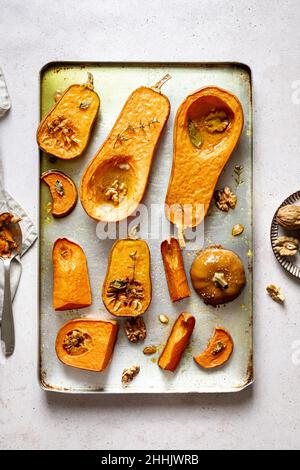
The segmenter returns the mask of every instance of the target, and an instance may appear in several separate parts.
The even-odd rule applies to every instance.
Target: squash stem
[[[92,89],[93,91],[94,87],[94,80],[93,76],[91,72],[87,72],[88,76],[88,77],[87,81],[85,85],[86,87]]]
[[[184,227],[181,225],[177,225],[178,233],[178,239],[180,247],[183,248],[186,246],[184,235]]]
[[[156,83],[153,87],[151,87],[152,89],[160,93],[161,93],[161,89],[162,87],[166,82],[172,78],[170,74],[166,74],[163,78]]]

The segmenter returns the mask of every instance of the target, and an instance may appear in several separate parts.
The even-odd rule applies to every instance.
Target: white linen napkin
[[[0,214],[4,212],[9,212],[21,218],[20,224],[22,232],[22,248],[20,256],[22,257],[32,245],[33,245],[37,238],[37,233],[34,224],[21,206],[3,189],[0,192]],[[11,263],[11,270],[10,274],[11,278],[11,288],[12,300],[16,293],[19,283],[22,271],[22,265],[17,259],[13,259]],[[4,277],[4,271],[3,264],[0,260],[0,324],[1,322],[3,299]],[[0,174],[1,172],[1,164],[0,166]],[[0,177],[0,185],[2,184]]]
[[[22,232],[22,249],[20,254],[21,258],[33,244],[37,238],[37,233],[33,223],[24,210],[4,189],[4,183],[2,161],[0,155],[0,213],[7,212],[11,213],[21,218],[20,224]],[[11,104],[3,73],[0,67],[0,118],[4,116],[9,109]],[[10,273],[11,281],[11,291],[12,299],[14,299],[19,283],[22,271],[21,261],[17,259],[13,259],[11,263],[11,269]],[[4,269],[2,261],[0,259],[0,324],[1,326],[1,321],[3,301],[4,275]]]

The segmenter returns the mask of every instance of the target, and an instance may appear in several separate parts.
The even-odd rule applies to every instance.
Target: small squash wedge
[[[37,131],[37,143],[42,150],[61,159],[71,159],[80,156],[84,151],[88,143],[92,128],[100,106],[100,99],[98,95],[94,90],[92,73],[88,73],[88,82],[82,85],[76,84],[69,86],[56,102],[54,106],[41,122]]]
[[[173,326],[172,330],[162,353],[159,359],[158,364],[160,368],[171,371],[175,371],[188,344],[195,325],[195,317],[188,313],[185,312],[180,314]]]
[[[118,332],[118,325],[116,321],[108,321],[92,319],[86,319],[78,318],[70,321],[63,325],[57,334],[56,343],[56,353],[60,361],[66,365],[81,369],[99,372],[103,371],[107,366],[111,359],[116,341]]]
[[[242,107],[237,97],[227,91],[215,86],[208,86],[197,91],[188,96],[180,106],[177,112],[174,125],[173,160],[172,170],[166,197],[166,204],[165,208],[168,219],[178,227],[179,231],[184,231],[185,227],[194,227],[201,223],[206,215],[213,196],[218,179],[224,167],[228,161],[240,137],[243,126],[243,112]]]
[[[107,138],[85,170],[81,181],[80,192],[81,203],[89,216],[98,221],[115,222],[126,218],[133,213],[142,199],[146,189],[154,154],[159,140],[169,116],[170,110],[170,104],[168,98],[160,92],[161,85],[171,76],[166,76],[157,84],[153,88],[141,87],[134,91],[127,100],[112,129]]]
[[[59,218],[64,217],[70,213],[74,208],[77,202],[77,190],[75,184],[71,178],[62,172],[57,170],[50,170],[42,173],[41,179],[48,185],[52,199],[52,205],[51,212],[53,216]]]
[[[60,238],[55,241],[52,254],[53,262],[53,306],[56,311],[84,308],[92,304],[92,300],[86,258],[82,248],[76,243],[66,238]]]
[[[233,341],[230,334],[223,328],[217,327],[212,338],[210,340],[206,350],[194,357],[194,361],[201,367],[206,369],[210,369],[215,368],[221,366],[227,362],[230,358],[233,351],[234,345]]]
[[[116,316],[123,317],[135,317],[144,313],[150,305],[152,294],[151,289],[150,260],[150,252],[147,244],[144,240],[122,239],[116,241],[111,250],[109,258],[107,271],[102,290],[102,298],[105,306],[110,313]]]
[[[178,301],[190,296],[190,291],[184,267],[182,254],[179,243],[176,239],[172,237],[171,239],[165,240],[161,243],[161,251],[169,293],[172,302]]]

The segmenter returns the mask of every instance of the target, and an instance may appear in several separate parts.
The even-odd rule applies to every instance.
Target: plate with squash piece
[[[232,63],[61,63],[49,63],[42,69],[40,79],[40,116],[42,124],[37,137],[40,149],[40,245],[39,306],[40,358],[39,381],[44,390],[68,393],[217,393],[240,391],[253,382],[252,357],[252,325],[253,313],[252,280],[252,101],[251,73],[247,65]],[[223,256],[209,280],[198,259],[202,249],[212,250],[213,256]],[[182,226],[177,212],[167,213],[165,201],[176,206],[186,203],[192,206],[191,218]],[[176,333],[182,316],[195,319],[194,327],[188,335]],[[211,349],[212,367],[200,367],[195,358]],[[216,331],[227,331],[231,339],[230,347],[220,338],[212,350],[211,345]],[[146,216],[135,212],[141,202],[154,213],[151,226]],[[196,226],[199,239],[182,246]],[[239,279],[226,265],[234,259]],[[210,303],[210,296],[218,292],[222,288],[223,294]],[[106,227],[111,231],[110,239],[101,239]],[[203,201],[203,211],[198,214],[195,202]],[[157,237],[157,219],[162,221],[161,233]],[[118,231],[117,236],[111,228],[115,222]],[[120,232],[126,220],[130,226]],[[205,158],[213,163],[206,166]]]
[[[276,211],[272,220],[270,234],[272,250],[279,264],[288,272],[296,278],[300,279],[300,263],[299,259],[300,233],[300,191],[297,191],[284,200],[280,206]]]

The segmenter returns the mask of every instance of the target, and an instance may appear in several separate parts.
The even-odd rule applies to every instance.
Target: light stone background
[[[300,320],[299,283],[282,272],[271,251],[269,240],[269,229],[273,212],[285,197],[300,188],[300,104],[296,104],[300,97],[300,5],[299,1],[269,0],[161,0],[82,0],[78,1],[0,0],[0,63],[5,72],[14,106],[7,117],[0,122],[0,151],[4,162],[6,187],[37,221],[38,179],[38,154],[35,142],[35,133],[38,120],[38,73],[43,64],[53,60],[180,61],[240,61],[248,64],[253,70],[255,134],[254,142],[255,178],[255,386],[235,395],[177,396],[70,396],[47,394],[39,389],[36,375],[37,365],[37,245],[24,259],[24,273],[14,306],[16,322],[17,348],[13,357],[0,366],[0,448],[17,448],[144,449],[269,448],[299,448],[300,426],[300,366],[299,362]],[[277,305],[268,298],[264,288],[270,281],[282,285],[287,298],[285,306]]]

